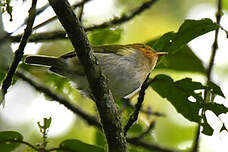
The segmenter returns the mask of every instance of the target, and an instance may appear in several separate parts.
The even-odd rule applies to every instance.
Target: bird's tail
[[[26,57],[24,62],[28,64],[32,64],[37,65],[46,66],[50,67],[48,66],[56,66],[60,64],[61,64],[61,60],[59,58],[55,57],[46,56],[38,55],[31,55],[33,56],[28,56]]]

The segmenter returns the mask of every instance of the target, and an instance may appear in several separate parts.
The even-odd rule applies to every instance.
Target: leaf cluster
[[[13,9],[11,5],[10,4],[11,0],[1,0],[0,3],[0,7],[2,7],[2,11],[1,9],[2,13],[7,12],[10,16],[10,21],[12,21],[12,11]]]

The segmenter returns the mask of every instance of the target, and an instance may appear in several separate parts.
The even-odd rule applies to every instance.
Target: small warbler
[[[128,98],[137,92],[140,88],[142,84],[145,80],[148,74],[152,71],[156,64],[158,57],[167,54],[167,52],[157,52],[148,46],[143,44],[130,44],[126,45],[112,45],[96,46],[92,47],[92,48],[100,66],[105,75],[108,79],[108,85],[110,89],[115,100],[122,98]],[[30,56],[26,56],[25,63],[45,66],[49,66],[51,71],[67,78],[74,82],[76,88],[82,91],[82,93],[89,97],[91,93],[88,82],[82,67],[75,53],[76,52],[70,52],[58,58],[56,57],[44,56],[38,55]]]

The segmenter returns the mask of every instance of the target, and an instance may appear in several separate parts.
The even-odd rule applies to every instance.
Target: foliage
[[[23,140],[23,136],[19,133],[15,131],[4,131],[0,132],[0,149],[5,152],[10,152],[20,145],[20,143],[26,144],[35,150],[40,151],[47,151],[43,149],[45,149],[47,145],[47,130],[49,129],[51,122],[51,117],[49,118],[43,118],[43,125],[40,124],[40,122],[37,123],[41,133],[43,134],[43,140],[41,145],[37,144],[39,145],[34,146],[31,144],[24,141]],[[71,140],[66,140],[60,143],[60,147],[58,148],[57,148],[59,152],[79,152],[83,151],[90,152],[105,152],[103,148],[96,146],[87,144],[75,139],[69,139]]]
[[[195,82],[193,81],[189,78],[187,78],[174,82],[172,78],[166,75],[157,75],[153,80],[151,84],[152,87],[161,97],[166,98],[169,100],[179,113],[189,120],[194,122],[201,123],[201,118],[202,118],[199,114],[200,109],[209,110],[213,112],[218,116],[223,113],[224,113],[228,112],[228,108],[227,108],[223,105],[222,105],[215,103],[209,102],[211,103],[205,103],[203,97],[202,90],[206,90],[210,91],[213,96],[219,95],[220,96],[224,97],[224,96],[220,88],[215,84],[211,85],[211,81],[208,86],[204,86],[199,82]],[[208,130],[209,126],[206,121],[201,124],[204,128],[204,130]],[[210,132],[205,131],[204,133],[208,135],[212,135],[210,130]],[[197,92],[195,91],[200,91],[202,92]]]
[[[228,108],[221,104],[216,103],[215,99],[216,96],[225,97],[220,87],[216,83],[209,81],[205,86],[200,82],[194,81],[190,78],[186,78],[176,81],[168,75],[161,75],[161,74],[154,77],[150,86],[163,98],[165,98],[175,107],[176,111],[190,121],[198,123],[203,127],[203,133],[207,135],[212,135],[214,130],[209,124],[205,115],[202,111],[211,110],[217,117],[221,114],[228,112]],[[202,35],[220,28],[219,26],[210,19],[206,18],[205,19],[195,20],[185,20],[183,24],[179,28],[177,32],[169,32],[155,39],[151,40],[145,43],[158,51],[165,51],[169,53],[168,55],[161,58],[156,66],[156,69],[166,69],[185,72],[196,72],[205,75],[206,73],[206,69],[203,64],[203,63],[195,53],[191,49],[188,45],[190,41]],[[44,69],[21,64],[19,68],[23,69],[33,75],[35,79],[39,79],[47,85],[55,89],[58,94],[65,95],[67,94],[71,98],[78,95],[68,82],[70,81],[65,78],[57,76],[51,73],[47,73]],[[93,152],[104,152],[107,145],[104,134],[99,130],[95,130],[95,145],[88,144],[77,139],[69,139],[61,142],[56,149],[60,152],[67,151],[82,152],[80,151]],[[115,44],[121,41],[121,36],[124,34],[122,26],[117,26],[115,27],[99,29],[90,32],[89,34],[90,43],[94,45]],[[23,137],[20,133],[13,131],[2,131],[0,134],[0,149],[6,152],[12,151],[22,143],[25,144]],[[51,119],[43,118],[43,125],[39,122],[37,123],[41,133],[42,133],[42,145],[30,146],[30,147],[37,151],[47,149],[47,134],[51,123]],[[132,136],[137,137],[144,133],[145,129],[142,124],[139,123],[132,126],[128,133],[128,137]],[[134,111],[134,106],[125,108],[121,114],[123,123],[124,124],[129,115]],[[0,5],[12,18],[12,8],[10,5],[10,0],[2,2],[1,0]],[[145,151],[140,148],[132,146],[129,146],[129,151]],[[0,71],[0,83],[4,78],[6,71]],[[120,107],[124,107],[123,100],[116,102]],[[226,130],[225,123],[220,131]],[[19,79],[14,79],[13,85]],[[2,97],[0,93],[0,101]],[[208,94],[204,95],[205,91]],[[227,1],[225,4],[227,8]]]
[[[186,44],[195,38],[202,35],[214,30],[215,30],[220,27],[210,19],[208,18],[204,18],[206,19],[196,20],[185,20],[184,22],[179,28],[178,32],[169,32],[160,37],[160,39],[154,43],[153,48],[158,51],[166,51],[170,53],[174,53],[177,51]]]
[[[201,60],[195,54],[188,45],[184,45],[184,46],[174,53],[171,53],[171,55],[169,55],[162,57],[162,61],[160,60],[157,64],[155,68],[156,69],[166,69],[179,71],[186,72],[195,72],[205,74],[206,70]],[[151,46],[151,48],[156,41],[158,40],[156,39],[157,40],[152,40],[148,42],[147,41],[147,45]]]
[[[219,86],[210,81],[206,87],[199,82],[195,82],[188,78],[177,81],[174,82],[172,78],[166,75],[158,75],[152,80],[151,86],[160,96],[167,99],[176,109],[176,110],[186,118],[191,121],[199,123],[203,126],[203,133],[212,136],[213,130],[207,122],[205,115],[199,115],[199,109],[210,110],[218,116],[222,113],[228,112],[228,109],[222,105],[213,102],[215,96],[218,95],[224,97],[224,95]],[[192,51],[187,45],[188,42],[197,37],[218,28],[218,26],[209,19],[204,19],[200,20],[187,20],[182,24],[177,33],[169,32],[157,39],[149,41],[147,44],[157,50],[168,51],[169,55],[161,60],[164,64],[159,64],[157,68],[163,68],[184,71],[188,71],[204,73],[206,71],[201,61]],[[90,39],[92,44],[97,45],[113,43],[117,42],[120,38],[122,29],[117,28],[113,30],[107,29],[96,30],[90,34]],[[68,80],[61,78],[50,73],[43,72],[40,70],[34,69],[26,65],[21,65],[20,67],[27,71],[32,72],[36,75],[40,75],[42,77],[43,81],[50,85],[54,85],[57,91],[64,93],[64,88],[66,91],[66,83]],[[60,151],[105,151],[102,148],[84,143],[78,140],[71,139],[62,142],[60,145]],[[44,118],[44,124],[37,123],[43,136],[43,143],[41,147],[45,148],[47,143],[47,131],[52,120]],[[138,136],[143,130],[141,125],[134,125],[129,132],[129,135]],[[100,145],[105,146],[104,136],[97,131],[97,144]],[[206,90],[211,93],[210,103],[204,103],[203,90]],[[176,60],[176,56],[182,59],[183,60]],[[128,109],[128,115],[133,111]],[[190,97],[194,98],[195,101],[191,101]],[[14,143],[11,148],[16,147]],[[202,92],[195,92],[200,90]],[[104,142],[100,143],[103,139]],[[202,118],[204,121],[201,122]]]
[[[147,44],[153,48],[158,51],[165,51],[169,53],[169,55],[163,57],[161,61],[162,61],[163,65],[162,64],[158,64],[157,68],[166,69],[170,69],[182,71],[187,71],[205,73],[206,71],[203,65],[201,60],[197,57],[187,45],[187,43],[194,39],[195,38],[202,35],[214,30],[218,28],[218,25],[210,20],[211,19],[205,18],[207,19],[195,20],[185,20],[183,24],[179,28],[178,32],[170,32],[166,33],[158,39],[147,42]]]
[[[10,152],[16,148],[20,145],[19,143],[21,140],[22,142],[23,137],[20,133],[13,131],[4,131],[0,132],[0,147],[1,151],[8,152]],[[19,142],[15,142],[18,141],[19,141]]]
[[[2,7],[2,12],[7,12],[10,16],[10,21],[12,21],[12,11],[13,9],[11,5],[10,7],[10,1],[12,0],[2,0],[4,1],[0,1],[0,7]]]
[[[41,133],[42,133],[43,141],[41,147],[44,148],[45,148],[48,142],[47,141],[47,135],[49,128],[51,124],[51,119],[52,121],[51,116],[50,118],[46,119],[48,118],[43,118],[43,124],[42,126],[40,122],[37,123]]]

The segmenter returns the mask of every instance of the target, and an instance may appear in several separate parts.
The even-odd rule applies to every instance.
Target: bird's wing
[[[131,54],[135,52],[135,50],[131,47],[127,45],[105,45],[101,46],[94,46],[92,47],[94,52],[95,52],[95,57],[97,52],[97,54],[101,53],[105,54],[106,53],[111,53],[121,56],[123,56]],[[66,59],[71,58],[76,56],[75,52],[69,52],[69,53],[62,55],[61,58]]]
[[[131,47],[127,45],[106,45],[102,46],[94,46],[93,49],[95,53],[111,53],[121,56],[130,55],[128,54],[134,53],[135,50]]]

